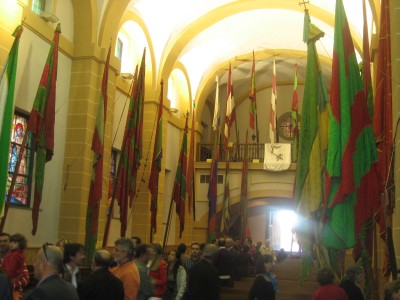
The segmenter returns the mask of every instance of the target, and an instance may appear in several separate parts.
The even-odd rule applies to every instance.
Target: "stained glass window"
[[[12,179],[15,173],[16,179],[10,203],[13,205],[29,207],[30,205],[30,195],[31,189],[33,161],[32,144],[32,140],[30,135],[27,136],[26,148],[22,155],[18,170],[16,170],[16,166],[23,141],[28,121],[28,117],[20,113],[16,112],[13,116],[10,148],[9,156],[8,175],[6,195],[6,202],[8,191],[11,185]]]
[[[41,12],[44,11],[45,7],[45,0],[33,0],[32,3],[32,10],[35,14],[40,15]]]

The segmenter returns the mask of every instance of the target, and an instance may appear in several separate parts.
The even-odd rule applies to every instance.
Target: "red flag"
[[[256,130],[256,135],[257,133],[257,123],[256,125],[257,119],[257,114],[256,95],[256,91],[255,70],[255,59],[254,50],[253,53],[253,59],[251,75],[250,84],[250,91],[249,95],[250,105],[249,109],[250,123],[250,128],[254,130]]]
[[[270,112],[270,122],[269,131],[270,141],[272,145],[275,143],[276,135],[276,101],[277,97],[276,80],[276,75],[275,58],[273,61],[273,68],[272,89],[271,99]]]
[[[142,139],[143,108],[144,94],[145,72],[145,58],[146,48],[144,50],[139,72],[136,67],[132,89],[132,91],[128,113],[121,152],[116,183],[116,198],[118,201],[120,208],[121,236],[124,237],[126,232],[127,226],[128,200],[130,198],[129,205],[132,205],[136,190],[136,177],[141,157]]]
[[[247,221],[248,217],[247,196],[248,184],[247,176],[248,166],[248,133],[246,130],[246,139],[244,153],[242,170],[241,183],[240,206],[241,227],[240,234],[242,243],[246,237],[248,230],[248,225]]]
[[[225,151],[227,148],[230,134],[230,130],[232,125],[235,120],[235,108],[233,92],[232,83],[231,66],[230,64],[229,69],[227,85],[227,95],[226,110],[225,119],[224,140],[224,145]]]
[[[173,188],[173,192],[172,196],[174,201],[176,204],[176,212],[179,217],[180,223],[180,238],[182,237],[182,233],[184,229],[185,209],[186,187],[187,158],[187,141],[188,121],[187,117],[186,120],[184,131],[179,159]]]
[[[290,126],[293,126],[293,131],[294,135],[292,156],[292,160],[293,162],[297,162],[298,157],[299,139],[298,116],[298,106],[297,79],[297,64],[295,65],[294,86],[292,102],[292,107],[291,118],[292,118]]]
[[[56,88],[58,56],[59,38],[61,31],[60,25],[58,23],[45,66],[42,75],[28,123],[28,129],[32,134],[37,143],[36,153],[35,184],[34,201],[32,211],[32,220],[33,222],[32,235],[36,235],[39,214],[39,210],[42,196],[45,168],[45,163],[52,159],[54,147],[54,135],[55,113]]]
[[[154,144],[153,153],[151,172],[148,185],[151,195],[151,203],[150,207],[151,215],[151,227],[154,232],[156,232],[157,225],[156,220],[157,212],[158,186],[159,174],[161,170],[162,152],[162,132],[163,120],[162,116],[163,112],[163,80],[161,80],[160,100],[159,101],[157,120],[157,127]]]
[[[99,100],[98,109],[92,142],[92,149],[94,152],[92,176],[91,180],[88,203],[86,218],[86,225],[85,246],[87,258],[87,264],[91,264],[93,255],[96,248],[98,233],[98,223],[100,203],[102,196],[103,166],[104,135],[106,123],[107,107],[107,90],[109,66],[111,48],[110,44],[104,68],[102,82],[100,99]]]
[[[376,89],[374,105],[374,115],[373,126],[375,138],[377,143],[380,172],[380,191],[385,194],[386,200],[382,205],[379,216],[380,230],[380,236],[386,241],[387,247],[384,270],[386,276],[390,275],[389,261],[392,259],[387,251],[391,249],[392,241],[385,237],[391,233],[393,211],[395,202],[394,187],[394,154],[392,158],[393,147],[394,147],[392,139],[393,134],[392,121],[392,112],[391,53],[390,24],[389,0],[381,0],[381,21],[379,34],[378,55],[376,82]],[[395,258],[391,260],[395,270]],[[395,273],[393,269],[393,278]]]
[[[187,175],[187,184],[188,206],[188,210],[189,214],[193,208],[193,218],[195,221],[195,201],[194,176],[195,144],[195,127],[194,129],[195,123],[195,101],[193,101],[192,114],[192,120],[190,136],[190,147],[188,164]]]

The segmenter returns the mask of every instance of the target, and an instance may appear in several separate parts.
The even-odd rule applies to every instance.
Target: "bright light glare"
[[[298,217],[294,211],[286,210],[282,210],[277,213],[277,222],[280,228],[280,248],[284,248],[286,252],[287,251],[298,252],[299,246],[292,233],[292,229],[295,225],[297,221]],[[292,239],[293,236],[293,241]]]

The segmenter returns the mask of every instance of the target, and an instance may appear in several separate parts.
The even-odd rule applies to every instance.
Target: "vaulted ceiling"
[[[221,85],[226,84],[228,64],[232,64],[233,84],[236,98],[245,98],[248,94],[253,52],[255,51],[257,90],[270,86],[272,77],[272,62],[275,58],[278,85],[293,81],[294,65],[298,63],[298,76],[300,81],[305,78],[306,55],[307,46],[303,41],[304,8],[308,9],[312,22],[325,32],[325,36],[318,41],[317,48],[326,80],[329,81],[333,47],[335,6],[336,1],[312,0],[300,4],[298,0],[148,0],[132,0],[126,10],[140,16],[151,39],[154,50],[158,77],[166,77],[178,64],[187,74],[192,98],[202,102],[212,95],[215,88],[215,75],[219,75]],[[362,7],[362,0],[342,0],[344,5],[357,51],[361,54],[363,20]],[[367,5],[367,16],[370,42],[375,38],[376,24],[380,0],[365,0]]]

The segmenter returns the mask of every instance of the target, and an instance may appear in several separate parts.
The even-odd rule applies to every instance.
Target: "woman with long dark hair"
[[[181,259],[180,261],[181,256],[180,252],[174,250],[169,253],[168,257],[167,278],[167,286],[165,295],[162,300],[181,300],[185,292],[186,288],[186,272],[184,268],[181,264]]]

